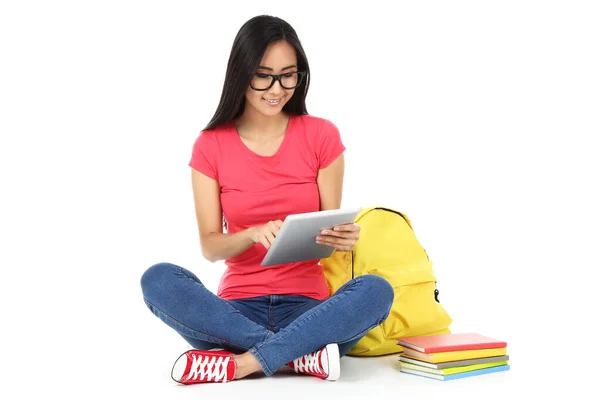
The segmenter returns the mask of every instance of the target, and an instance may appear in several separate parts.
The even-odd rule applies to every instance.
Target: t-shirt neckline
[[[268,156],[261,155],[255,152],[246,145],[241,138],[237,129],[236,125],[235,120],[231,120],[231,124],[235,137],[236,135],[236,142],[248,153],[257,158],[266,160],[273,159],[277,158],[284,150],[286,146],[290,139],[290,134],[295,115],[291,114],[289,117],[288,123],[285,132],[284,137],[279,147],[276,152],[272,155]]]

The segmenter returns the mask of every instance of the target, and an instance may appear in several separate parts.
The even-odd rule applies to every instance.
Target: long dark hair
[[[260,15],[250,19],[241,27],[233,43],[227,67],[225,79],[220,101],[215,113],[205,130],[214,128],[219,125],[230,121],[238,117],[243,113],[245,104],[245,92],[264,55],[267,48],[271,43],[286,40],[296,50],[298,71],[307,71],[305,79],[301,85],[296,88],[292,97],[283,108],[283,111],[289,114],[308,114],[305,103],[305,99],[309,88],[310,74],[308,61],[300,41],[293,27],[285,21],[277,17],[265,15]]]

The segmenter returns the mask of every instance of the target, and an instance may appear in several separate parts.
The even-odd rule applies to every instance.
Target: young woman
[[[177,265],[162,263],[151,266],[142,276],[141,283],[145,303],[154,314],[183,337],[194,349],[184,353],[174,363],[171,377],[179,383],[226,382],[260,371],[269,377],[287,363],[295,372],[335,381],[340,375],[340,359],[370,330],[382,323],[388,317],[394,296],[393,289],[387,281],[375,275],[362,276],[350,281],[330,297],[323,271],[318,261],[298,262],[263,268],[260,263],[287,215],[340,208],[344,173],[343,145],[337,127],[328,120],[308,115],[305,103],[310,78],[309,63],[295,31],[285,20],[270,16],[257,16],[246,22],[238,32],[232,47],[220,102],[212,119],[195,140],[190,162],[194,200],[202,253],[211,262],[224,260],[227,267],[216,294],[209,291],[193,273]],[[350,223],[322,233],[316,240],[340,251],[351,251],[359,238],[360,227]]]

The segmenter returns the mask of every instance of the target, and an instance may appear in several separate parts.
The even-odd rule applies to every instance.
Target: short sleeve
[[[339,155],[343,153],[346,148],[342,142],[339,130],[330,120],[324,120],[319,132],[317,146],[317,154],[319,162],[319,169],[323,169],[330,165]]]
[[[216,156],[218,153],[217,144],[213,136],[210,132],[202,131],[195,140],[193,145],[191,158],[188,165],[198,171],[213,179],[218,180],[217,160]]]

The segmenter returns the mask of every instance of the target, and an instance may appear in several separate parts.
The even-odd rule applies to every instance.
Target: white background
[[[578,393],[589,383],[576,361],[592,358],[597,299],[593,293],[598,262],[598,137],[600,130],[600,15],[596,2],[573,1],[267,2],[121,1],[5,1],[0,7],[0,129],[2,304],[2,391],[15,390],[7,398],[30,398],[34,393],[60,398],[199,398],[203,396],[285,397],[380,396],[467,398],[547,393]],[[218,103],[231,44],[239,28],[249,18],[264,13],[279,16],[294,26],[309,58],[313,78],[307,99],[308,112],[335,122],[348,149],[343,206],[387,206],[406,212],[435,265],[442,303],[453,318],[453,331],[474,331],[508,341],[512,371],[447,383],[399,374],[392,358],[342,359],[342,378],[335,383],[289,376],[246,380],[224,385],[178,386],[168,377],[173,360],[187,347],[181,338],[145,309],[138,280],[149,265],[166,260],[194,271],[209,288],[216,289],[224,264],[203,261],[199,249],[188,163],[194,139],[211,118]]]

